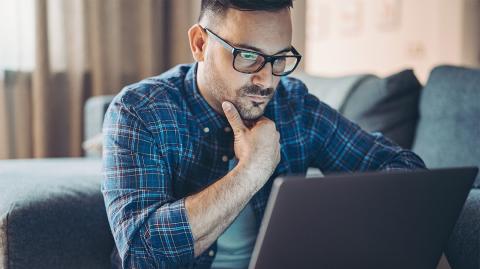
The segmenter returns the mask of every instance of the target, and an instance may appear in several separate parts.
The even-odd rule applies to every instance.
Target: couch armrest
[[[100,189],[101,175],[101,161],[96,159],[45,159],[43,160],[22,160],[0,161],[0,224],[0,235],[1,241],[0,250],[0,267],[8,269],[36,268],[110,268],[110,262],[109,257],[114,245],[110,230]]]

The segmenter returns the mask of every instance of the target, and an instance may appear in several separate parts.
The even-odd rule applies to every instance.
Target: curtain
[[[0,65],[0,159],[20,158],[69,157],[82,156],[81,144],[83,140],[83,105],[88,97],[100,95],[115,94],[124,86],[146,77],[159,74],[178,63],[192,62],[188,43],[187,30],[197,20],[200,0],[0,0],[0,9],[4,9],[2,15],[9,16],[12,20],[2,20],[4,25],[0,27],[1,42]],[[33,33],[32,38],[16,38],[12,41],[10,37],[18,35],[22,31],[29,31]],[[7,28],[7,33],[1,32]]]

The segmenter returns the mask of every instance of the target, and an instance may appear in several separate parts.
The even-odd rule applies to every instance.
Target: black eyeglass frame
[[[208,35],[210,35],[221,44],[228,50],[233,54],[232,66],[236,71],[247,74],[258,73],[267,63],[271,63],[272,67],[272,75],[277,76],[286,76],[293,72],[297,67],[300,62],[302,55],[292,46],[290,50],[294,55],[267,55],[257,51],[247,49],[239,48],[233,46],[216,34],[206,27],[200,26]],[[245,52],[254,53],[261,56],[265,59],[263,63],[255,70],[250,72],[238,70],[235,66],[235,60],[237,56],[240,52]],[[284,72],[280,74],[275,74],[273,68],[274,61],[280,58],[296,58],[297,60],[295,66],[290,71]]]

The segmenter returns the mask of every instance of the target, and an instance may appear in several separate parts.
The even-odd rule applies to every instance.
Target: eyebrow
[[[269,55],[266,53],[261,49],[254,46],[249,45],[247,44],[243,44],[231,42],[231,46],[232,45],[236,47],[247,49],[263,53]],[[293,46],[289,46],[271,55],[276,55],[281,53],[291,51],[292,47]]]

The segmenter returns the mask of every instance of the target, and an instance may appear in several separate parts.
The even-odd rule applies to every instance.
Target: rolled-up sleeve
[[[120,98],[116,98],[107,111],[104,122],[103,131],[104,137],[103,142],[103,176],[102,189],[109,222],[119,255],[122,260],[123,268],[163,268],[178,267],[192,262],[194,258],[193,245],[193,238],[187,216],[184,198],[174,197],[172,171],[173,161],[161,141],[161,134],[153,134],[149,129],[149,123],[143,120],[140,110],[128,105]]]
[[[304,113],[306,120],[307,130],[309,130],[309,140],[310,148],[314,149],[310,159],[310,165],[318,168],[324,172],[345,172],[383,170],[389,171],[402,170],[425,169],[425,164],[416,154],[397,145],[385,137],[380,133],[369,133],[363,130],[357,125],[344,117],[339,113],[325,104],[320,102],[317,98],[311,95],[307,95],[305,99],[304,109]]]

